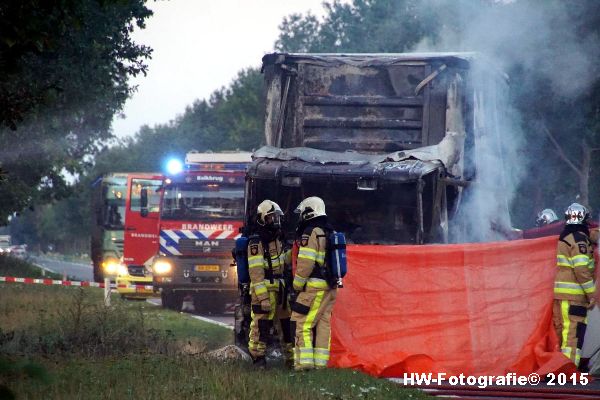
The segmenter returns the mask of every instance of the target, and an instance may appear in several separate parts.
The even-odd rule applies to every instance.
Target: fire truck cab
[[[128,173],[127,178],[127,189],[124,235],[123,258],[122,265],[118,268],[116,278],[117,290],[124,298],[141,298],[154,296],[154,292],[152,288],[152,277],[149,269],[154,258],[158,244],[158,228],[160,204],[160,192],[163,182],[163,176],[156,173]]]
[[[151,267],[154,289],[160,291],[163,306],[180,310],[184,300],[192,300],[196,312],[223,312],[228,304],[234,304],[237,298],[237,280],[231,253],[235,240],[240,234],[244,216],[245,167],[251,162],[251,153],[207,153],[189,152],[186,156],[184,169],[180,172],[166,176],[161,189],[160,215],[157,232],[158,241]]]

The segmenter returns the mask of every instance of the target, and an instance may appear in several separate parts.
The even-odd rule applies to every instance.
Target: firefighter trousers
[[[578,366],[580,361],[582,348],[587,325],[587,305],[585,304],[564,300],[555,299],[553,305],[553,324],[559,340],[561,351],[566,357],[570,359]]]
[[[320,290],[309,289],[299,293],[295,303],[292,308],[292,329],[295,330],[294,368],[298,370],[326,367],[329,359],[331,330],[330,324],[332,311],[336,297],[336,289],[330,289]]]
[[[286,299],[282,299],[279,291],[269,291],[269,298],[271,305],[271,311],[265,313],[262,309],[259,301],[253,298],[251,305],[251,320],[248,348],[250,353],[254,359],[265,356],[266,349],[270,339],[272,328],[275,330],[280,342],[284,359],[289,363],[293,358],[293,334],[290,327],[290,319],[291,311]]]

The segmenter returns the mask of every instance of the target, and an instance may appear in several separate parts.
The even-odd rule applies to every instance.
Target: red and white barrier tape
[[[43,279],[29,278],[7,277],[0,277],[0,282],[13,283],[38,284],[49,285],[57,285],[79,287],[92,287],[103,288],[105,287],[104,283],[100,283],[87,281],[75,281],[61,280]],[[153,290],[153,285],[141,285],[111,284],[110,287],[113,288],[134,289]]]

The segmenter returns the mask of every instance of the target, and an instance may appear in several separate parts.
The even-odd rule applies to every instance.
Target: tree
[[[159,124],[153,127],[145,126],[141,127],[134,137],[121,140],[114,146],[104,148],[95,158],[94,166],[85,174],[90,175],[98,175],[109,172],[126,171],[162,171],[165,160],[171,156],[183,157],[189,150],[206,151],[243,150],[249,151],[260,147],[264,142],[264,108],[262,99],[263,81],[260,72],[256,69],[247,69],[241,71],[228,87],[215,90],[208,100],[198,100],[186,108],[183,114],[166,124]]]
[[[120,111],[133,89],[128,83],[128,77],[147,71],[143,60],[150,56],[150,48],[132,42],[130,35],[135,26],[143,28],[145,19],[152,15],[141,0],[55,0],[49,1],[33,0],[15,1],[1,0],[0,5],[0,124],[0,133],[0,164],[6,176],[0,187],[0,220],[5,220],[11,214],[33,204],[65,196],[68,192],[63,172],[77,173],[82,171],[84,156],[95,153],[98,143],[111,137],[110,126],[114,114]]]
[[[275,45],[277,51],[296,52],[369,52],[373,53],[384,52],[403,52],[412,50],[425,36],[437,41],[440,26],[437,24],[439,20],[437,9],[419,0],[353,0],[351,4],[335,0],[331,2],[324,2],[326,13],[322,23],[310,13],[305,16],[294,14],[284,19],[280,27],[280,35]]]

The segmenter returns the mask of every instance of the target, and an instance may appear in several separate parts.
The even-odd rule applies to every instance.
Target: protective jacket
[[[318,226],[308,226],[297,240],[298,252],[296,262],[296,269],[293,284],[294,290],[298,291],[311,290],[321,290],[329,288],[321,270],[325,263],[326,249],[327,244],[325,230]]]
[[[595,270],[593,250],[593,246],[588,228],[582,225],[567,225],[561,234],[559,238],[557,249],[557,274],[555,279],[554,292],[554,298],[558,300],[566,300],[583,304],[590,303],[595,296],[595,287],[594,276]]]
[[[251,283],[251,293],[252,297],[257,299],[259,302],[268,298],[268,291],[279,291],[286,261],[286,254],[282,240],[279,238],[269,238],[269,240],[261,240],[260,236],[256,235],[251,237],[248,246],[248,264]],[[264,248],[268,245],[268,249]]]

